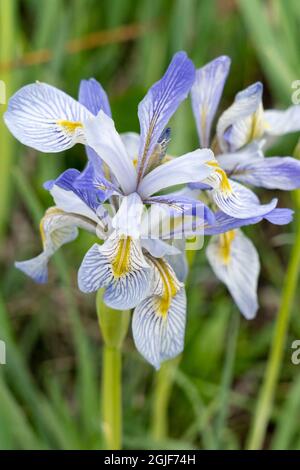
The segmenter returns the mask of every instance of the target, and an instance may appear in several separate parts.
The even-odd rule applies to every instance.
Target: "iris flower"
[[[105,287],[104,300],[108,306],[117,309],[135,308],[133,319],[133,334],[137,347],[147,360],[156,367],[164,360],[179,354],[183,347],[186,307],[186,300],[184,288],[184,264],[180,250],[170,243],[170,239],[194,235],[189,230],[194,226],[195,212],[198,230],[203,231],[205,223],[212,223],[212,212],[201,202],[182,196],[180,192],[161,195],[157,194],[173,186],[199,181],[206,181],[215,171],[213,151],[206,149],[199,149],[177,158],[170,158],[165,154],[169,138],[169,131],[166,126],[170,118],[188,94],[195,78],[194,66],[183,51],[176,54],[162,79],[153,85],[139,105],[140,135],[132,133],[119,135],[115,128],[106,94],[100,84],[94,79],[82,80],[79,92],[79,102],[57,89],[42,82],[24,86],[10,99],[5,117],[6,124],[15,137],[23,143],[41,152],[54,153],[69,149],[78,143],[85,144],[89,162],[83,172],[71,168],[54,180],[45,184],[54,199],[55,207],[48,210],[41,222],[43,250],[39,256],[31,260],[16,263],[16,266],[38,282],[45,282],[47,278],[47,266],[49,259],[58,248],[76,237],[79,228],[87,229],[103,240],[102,244],[96,243],[89,249],[80,267],[78,275],[79,288],[84,292],[92,292]],[[152,238],[153,229],[156,222],[159,226],[159,237]],[[103,204],[106,200],[109,204],[109,211]]]
[[[277,199],[266,205],[261,205],[255,193],[243,184],[270,189],[292,190],[300,187],[300,162],[292,157],[264,157],[263,148],[277,136],[300,130],[300,106],[294,105],[284,111],[269,110],[264,112],[262,101],[262,84],[257,82],[237,94],[232,105],[221,114],[216,126],[216,134],[211,143],[211,130],[230,66],[230,58],[221,56],[196,71],[196,79],[191,91],[192,105],[201,146],[212,146],[215,151],[219,174],[219,185],[213,180],[210,187],[199,185],[193,185],[206,190],[206,195],[217,209],[215,226],[206,230],[206,235],[213,235],[207,249],[207,257],[217,277],[226,285],[239,308],[246,318],[253,318],[258,308],[257,285],[260,267],[258,254],[253,244],[242,232],[239,227],[259,222],[264,218],[275,224],[284,224],[291,221],[293,212],[288,209],[275,209]]]
[[[161,362],[177,355],[183,350],[186,315],[186,298],[184,286],[186,271],[183,253],[170,241],[178,238],[189,237],[195,234],[191,221],[195,216],[187,216],[183,219],[180,214],[174,213],[172,231],[169,226],[169,212],[157,205],[145,208],[139,213],[140,223],[139,238],[128,237],[126,233],[117,233],[113,226],[114,214],[109,210],[111,206],[102,204],[98,199],[97,190],[92,187],[87,190],[78,189],[78,182],[84,175],[85,170],[81,173],[77,170],[69,169],[55,180],[46,183],[45,188],[49,190],[55,202],[55,206],[48,209],[41,221],[40,228],[43,245],[43,253],[32,259],[16,263],[16,267],[31,277],[37,282],[46,282],[48,261],[61,246],[75,239],[78,234],[78,228],[86,230],[96,235],[99,240],[89,250],[83,260],[78,273],[79,288],[84,292],[90,292],[105,287],[104,299],[106,304],[116,309],[135,308],[132,321],[133,336],[138,350],[154,367],[159,368]],[[160,239],[152,238],[153,233],[158,233],[159,226]],[[202,232],[207,223],[202,220]]]

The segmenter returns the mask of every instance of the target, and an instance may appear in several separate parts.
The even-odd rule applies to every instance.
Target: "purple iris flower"
[[[192,105],[201,147],[211,146],[214,150],[219,169],[207,181],[189,185],[194,190],[198,188],[218,210],[215,214],[215,223],[206,225],[205,235],[213,235],[207,247],[207,257],[217,277],[226,285],[239,308],[246,318],[253,318],[258,308],[257,286],[260,267],[258,255],[253,244],[239,229],[243,226],[257,223],[264,219],[279,225],[289,223],[292,219],[293,212],[288,209],[276,209],[277,200],[273,199],[270,203],[262,205],[253,191],[244,185],[273,189],[292,190],[300,187],[300,162],[293,157],[265,157],[263,151],[276,137],[283,134],[300,130],[300,106],[294,105],[284,111],[269,110],[264,112],[262,101],[262,84],[257,82],[237,94],[232,105],[222,113],[216,124],[216,136],[212,137],[212,128],[230,66],[230,58],[221,56],[196,71],[196,79],[191,91]]]

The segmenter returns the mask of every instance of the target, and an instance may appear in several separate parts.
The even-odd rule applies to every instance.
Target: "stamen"
[[[205,138],[206,133],[207,115],[207,110],[206,106],[204,106],[201,108],[200,121],[200,125],[202,130],[203,136],[204,140]],[[203,143],[202,144],[203,146]]]

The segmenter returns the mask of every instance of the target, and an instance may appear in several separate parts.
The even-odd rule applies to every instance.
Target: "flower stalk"
[[[96,303],[97,313],[100,330],[104,341],[103,353],[102,376],[102,401],[101,405],[103,429],[105,441],[105,448],[109,450],[120,450],[122,446],[122,348],[123,342],[127,333],[130,317],[130,310],[122,311],[114,310],[106,306],[103,300],[103,290],[97,291]]]
[[[261,388],[252,428],[250,434],[247,448],[251,450],[258,450],[263,447],[266,431],[271,414],[278,380],[284,352],[290,317],[298,281],[300,268],[300,190],[294,191],[294,201],[296,212],[296,222],[295,241],[291,252],[287,271],[284,282],[280,306],[275,327],[274,335],[263,383]],[[300,143],[299,141],[294,153],[299,159],[300,153]]]
[[[164,362],[155,376],[154,389],[152,413],[152,423],[151,427],[152,431],[152,437],[154,441],[159,442],[167,438],[168,434],[168,411],[170,399],[174,381],[174,376],[176,372],[179,361],[178,356],[177,358]]]

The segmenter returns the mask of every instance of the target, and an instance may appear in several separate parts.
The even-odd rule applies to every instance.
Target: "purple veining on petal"
[[[252,161],[254,162],[249,161],[244,164],[237,165],[231,176],[232,178],[244,183],[269,189],[292,190],[296,189],[300,187],[300,161],[291,157],[264,157],[266,158]]]
[[[164,76],[150,88],[144,99],[140,103],[138,109],[138,115],[140,123],[141,135],[138,169],[140,177],[144,174],[147,166],[148,160],[153,150],[169,120],[180,104],[187,96],[193,83],[195,75],[195,69],[193,63],[187,56],[185,52],[178,52],[173,58]]]
[[[96,116],[101,109],[111,118],[111,111],[108,97],[105,91],[99,82],[93,78],[91,78],[87,80],[81,80],[79,91],[79,102],[85,106],[92,114]],[[98,154],[94,150],[87,146],[86,147],[86,152],[88,157],[94,164],[99,158]],[[98,167],[100,169],[99,164]]]
[[[275,208],[267,214],[263,216],[252,217],[245,219],[238,219],[230,216],[226,214],[221,211],[215,213],[215,224],[207,224],[204,230],[204,235],[216,235],[245,226],[252,225],[256,224],[260,222],[264,219],[275,225],[285,225],[289,223],[293,220],[293,211],[289,209],[285,208]]]
[[[210,142],[211,126],[222,95],[223,90],[228,74],[231,62],[229,57],[225,56],[221,56],[196,70],[196,78],[191,90],[191,94],[192,106],[201,146],[204,147],[208,147]]]
[[[90,168],[88,165],[85,170],[81,174],[79,170],[73,169],[69,169],[65,171],[57,178],[44,183],[44,188],[50,191],[53,187],[55,185],[67,191],[71,191],[76,195],[89,207],[96,212],[103,197],[103,191],[98,191],[91,187],[87,190],[86,188],[82,188],[78,185],[75,184],[80,175],[85,172],[90,172]]]

